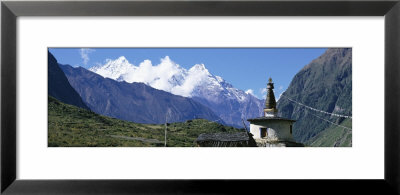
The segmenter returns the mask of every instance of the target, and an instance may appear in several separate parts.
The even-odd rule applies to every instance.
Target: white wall
[[[290,134],[290,127],[293,123],[289,121],[277,120],[266,120],[268,121],[253,122],[253,124],[250,124],[250,132],[254,135],[253,138],[258,139],[256,138],[261,138],[260,128],[267,128],[267,139],[273,141],[290,141],[294,142],[294,140],[292,134]]]

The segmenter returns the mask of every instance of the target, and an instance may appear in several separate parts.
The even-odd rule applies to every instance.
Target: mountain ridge
[[[81,97],[70,84],[67,78],[64,73],[59,66],[58,62],[57,61],[53,55],[49,52],[48,53],[48,94],[61,101],[68,104],[74,105],[81,108],[88,109],[90,108],[83,102],[83,101]]]
[[[169,92],[173,94],[192,98],[198,102],[210,108],[216,114],[227,124],[233,125],[236,127],[243,127],[242,119],[252,118],[261,116],[263,108],[263,104],[264,100],[260,100],[254,96],[243,91],[235,88],[229,83],[225,81],[222,77],[211,74],[204,64],[196,64],[187,70],[174,62],[167,56],[161,60],[160,64],[154,66],[150,60],[145,60],[137,66],[130,64],[126,58],[122,56],[114,60],[107,60],[105,64],[88,69],[93,72],[101,75],[106,78],[110,78],[119,81],[125,81],[129,83],[138,82],[144,83],[152,87]]]
[[[352,48],[338,48],[336,49],[329,49],[322,55],[305,66],[295,75],[287,89],[277,103],[277,107],[281,116],[297,120],[293,127],[293,135],[296,141],[304,143],[317,135],[326,129],[332,126],[332,124],[317,118],[313,114],[335,123],[340,124],[345,118],[333,116],[312,110],[298,104],[291,102],[288,98],[318,110],[330,113],[340,114],[350,116],[352,115]]]
[[[83,97],[83,101],[96,113],[124,120],[141,123],[150,123],[161,124],[167,122],[179,122],[195,118],[202,118],[213,121],[220,119],[212,110],[193,100],[185,97],[174,95],[164,91],[152,88],[143,83],[135,83],[119,82],[109,78],[105,78],[84,68],[80,67],[74,68],[68,65],[60,65],[71,84],[79,94]]]

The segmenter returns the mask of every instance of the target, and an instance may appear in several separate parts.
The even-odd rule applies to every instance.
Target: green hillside
[[[53,147],[143,147],[164,146],[164,135],[165,125],[149,124],[139,124],[99,115],[91,111],[63,103],[54,98],[49,96],[48,101],[48,146]],[[202,133],[221,132],[233,132],[244,131],[238,129],[202,119],[197,119],[189,121],[168,124],[167,139],[167,147],[191,147],[196,146],[194,142],[197,137]]]
[[[338,126],[331,125],[331,126],[318,134],[314,137],[309,140],[305,143],[306,146],[319,147],[351,147],[352,145],[352,134],[351,130]],[[352,127],[352,120],[350,119],[346,119],[339,124],[343,126],[347,127],[351,129]]]
[[[316,135],[334,138],[340,132],[329,130],[335,127],[335,126],[312,115],[317,114],[322,111],[323,112],[352,116],[352,48],[330,48],[322,55],[308,64],[295,75],[286,91],[282,95],[277,103],[277,107],[280,113],[280,116],[296,120],[296,122],[293,126],[293,136],[296,141],[306,144],[316,140]],[[345,118],[330,118],[325,115],[324,118],[328,119],[337,124],[341,122]],[[333,146],[332,142],[324,143],[318,140],[319,145],[324,146],[329,145]],[[346,126],[351,127],[351,121]],[[333,135],[327,136],[328,133],[333,133]],[[345,146],[351,146],[350,142],[345,142],[350,144]],[[307,114],[309,112],[314,114]]]

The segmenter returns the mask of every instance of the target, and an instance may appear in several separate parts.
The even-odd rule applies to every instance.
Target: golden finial
[[[272,78],[270,77],[268,81],[270,82],[268,83],[272,83]]]

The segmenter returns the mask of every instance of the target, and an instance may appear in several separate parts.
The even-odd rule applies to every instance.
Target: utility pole
[[[168,118],[171,114],[171,110],[172,109],[168,108],[165,118],[165,142],[164,146],[167,147],[167,128],[168,124],[167,121],[168,123]]]
[[[164,143],[164,147],[167,147],[167,119],[169,118],[167,118],[170,113],[170,109],[169,107],[166,113],[165,120],[165,138],[163,139],[165,139]]]
[[[167,145],[167,122],[165,122],[165,148]]]

